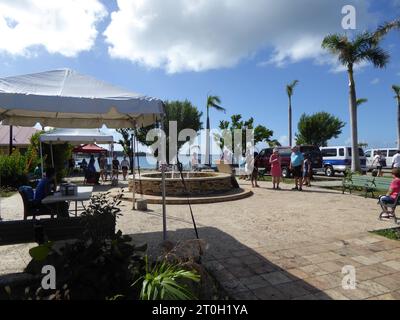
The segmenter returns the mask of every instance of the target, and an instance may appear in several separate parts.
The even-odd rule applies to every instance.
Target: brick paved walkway
[[[331,239],[318,243],[305,242],[290,246],[284,249],[270,251],[268,247],[251,249],[251,248],[230,252],[221,257],[220,252],[216,255],[209,255],[205,263],[232,298],[237,299],[260,299],[264,300],[279,299],[298,299],[302,300],[329,299],[347,300],[352,299],[400,299],[400,241],[394,241],[375,235],[364,233],[359,235],[342,239]],[[355,267],[356,273],[356,290],[343,290],[342,285],[343,276],[342,268],[349,265]]]

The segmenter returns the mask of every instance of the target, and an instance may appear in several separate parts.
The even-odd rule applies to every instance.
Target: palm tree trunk
[[[207,164],[211,165],[211,161],[210,146],[210,125],[209,112],[209,108],[207,105],[207,118],[206,135],[206,143],[205,160],[206,164]]]
[[[289,138],[288,136],[289,141],[289,145],[291,148],[292,144],[292,105],[291,98],[289,95],[289,104],[288,117],[289,125],[288,123],[289,133]]]
[[[400,150],[400,96],[397,98],[398,102],[398,108],[397,123],[398,121],[397,125],[398,127],[397,129],[398,133],[397,138],[397,149]]]
[[[361,168],[359,155],[358,138],[358,134],[357,111],[357,103],[355,83],[354,79],[353,66],[349,65],[348,71],[349,79],[349,98],[350,118],[351,130],[352,152],[352,161],[351,168],[352,172],[361,172]]]

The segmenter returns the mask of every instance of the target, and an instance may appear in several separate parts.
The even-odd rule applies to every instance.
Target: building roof
[[[34,128],[30,127],[25,127],[13,126],[13,145],[16,146],[26,146],[30,144],[30,139],[38,130]],[[7,146],[9,145],[10,133],[10,127],[6,125],[0,125],[0,146]]]

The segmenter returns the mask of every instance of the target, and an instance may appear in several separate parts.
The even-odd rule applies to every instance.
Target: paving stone
[[[319,299],[316,295],[310,294],[308,295],[303,296],[295,298],[291,299],[293,300],[306,301],[312,300],[313,301],[319,300],[323,300],[324,299]]]
[[[259,300],[259,298],[251,291],[245,291],[241,292],[235,293],[233,297],[232,298],[236,300],[243,300],[248,301]]]
[[[293,251],[295,250],[283,250],[275,251],[274,254],[278,256],[282,259],[287,258],[294,258],[298,256],[297,252]]]
[[[384,259],[377,256],[369,255],[371,256],[360,256],[352,257],[352,259],[364,265],[368,265],[367,266],[371,265],[384,261]]]
[[[361,281],[368,280],[383,276],[383,274],[377,270],[377,269],[372,266],[365,266],[356,269],[356,279]]]
[[[349,300],[349,298],[344,295],[339,291],[336,289],[328,289],[330,290],[323,291],[321,295],[324,295],[329,297],[330,299],[335,300]],[[317,297],[321,297],[318,295],[317,293]]]
[[[255,264],[260,263],[266,262],[265,261],[265,259],[261,257],[254,255],[250,255],[248,256],[244,256],[239,259],[243,260],[241,261],[247,265]]]
[[[301,280],[302,279],[308,278],[310,276],[307,273],[299,269],[295,268],[296,269],[291,269],[287,270],[287,273],[290,274],[291,277],[294,277]]]
[[[384,294],[389,293],[391,290],[384,286],[372,280],[365,280],[367,281],[362,281],[358,283],[357,284],[357,288],[365,291],[371,294],[371,296],[378,296]]]
[[[316,265],[308,265],[310,266],[300,267],[299,269],[304,272],[308,274],[310,278],[311,277],[320,276],[330,273],[324,270],[320,267]]]
[[[391,292],[393,293],[389,293],[382,295],[369,298],[366,300],[400,300],[400,294],[395,292]]]
[[[311,294],[311,292],[307,290],[302,286],[298,285],[297,283],[292,282],[276,285],[275,288],[282,292],[287,299],[293,299],[299,297],[305,296]]]
[[[293,281],[286,273],[278,271],[279,272],[274,272],[262,275],[260,275],[272,285],[276,285]]]
[[[247,256],[252,254],[252,250],[248,249],[244,249],[242,250],[238,250],[232,251],[232,256],[237,257],[242,257]]]
[[[341,286],[342,282],[342,278],[336,275],[330,274],[326,275],[311,278],[305,279],[306,282],[322,291],[334,288]]]
[[[378,283],[393,291],[399,290],[400,288],[400,273],[398,273],[396,274],[388,275],[374,279],[374,282]]]
[[[388,261],[383,263],[383,265],[387,266],[398,271],[400,271],[400,261],[398,260],[391,260],[393,261]]]
[[[275,262],[276,265],[281,268],[286,270],[288,269],[292,269],[300,267],[305,266],[312,264],[311,262],[306,259],[302,257],[296,257],[294,258],[287,258],[281,259]]]
[[[342,288],[335,288],[335,290],[351,300],[364,300],[369,298],[373,296],[373,294],[359,288],[347,290]]]
[[[341,272],[341,271],[345,265],[340,263],[337,261],[329,261],[323,263],[317,264],[317,266],[326,271],[330,273],[337,272]]]
[[[270,286],[270,283],[262,277],[257,275],[258,276],[254,276],[240,279],[240,282],[246,286],[247,288],[251,290],[260,288],[268,286]]]
[[[229,294],[229,296],[235,297],[234,296],[239,293],[248,291],[249,289],[238,281],[239,282],[233,281],[229,281],[231,282],[226,282],[220,283],[221,287]]]
[[[277,271],[280,271],[280,268],[277,266],[273,264],[266,262],[262,263],[260,263],[252,264],[248,266],[255,274],[259,275]]]
[[[284,296],[284,294],[273,286],[268,286],[270,287],[266,287],[253,290],[252,291],[259,299],[264,300],[287,300],[288,298]]]

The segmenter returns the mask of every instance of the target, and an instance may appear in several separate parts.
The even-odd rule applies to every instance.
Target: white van
[[[352,151],[351,147],[339,146],[334,146],[332,147],[324,147],[320,148],[322,153],[323,161],[323,166],[326,177],[327,176],[333,177],[337,172],[343,173],[347,170],[351,170],[351,159]],[[366,173],[367,171],[366,160],[363,149],[359,147],[359,153],[361,165],[361,170]]]
[[[367,168],[368,170],[372,170],[376,168],[376,165],[373,166],[373,163],[374,157],[376,153],[383,154],[386,158],[386,167],[384,168],[391,168],[392,166],[393,158],[395,154],[396,156],[397,150],[396,148],[380,148],[378,149],[372,149],[366,150],[365,154],[367,161]]]

